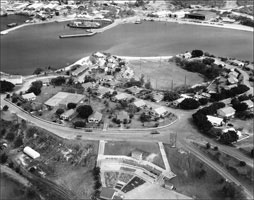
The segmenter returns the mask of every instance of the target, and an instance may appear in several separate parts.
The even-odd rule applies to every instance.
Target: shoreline
[[[230,29],[242,31],[254,32],[254,28],[251,27],[238,24],[228,24],[224,23],[223,25],[216,24],[202,23],[204,22],[198,23],[180,19],[162,18],[152,18],[154,21],[155,22],[175,23],[182,24],[188,24],[192,25],[213,27],[220,28]],[[30,23],[26,23],[0,32],[0,35],[5,35],[11,32],[26,26],[37,25],[58,22],[62,22],[74,20],[76,20],[81,19],[73,16],[72,16],[68,17],[70,18],[63,18],[55,19],[50,21]],[[97,33],[101,33],[118,25],[123,24],[130,23],[134,23],[137,19],[141,19],[140,18],[144,20],[149,21],[151,18],[147,17],[132,16],[132,17],[121,19],[117,19],[111,24],[107,26],[100,29],[92,29]]]

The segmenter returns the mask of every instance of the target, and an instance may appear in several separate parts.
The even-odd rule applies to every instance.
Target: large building
[[[77,104],[81,102],[84,98],[84,95],[71,93],[63,92],[58,92],[58,93],[49,99],[44,103],[45,105],[50,107],[52,108],[56,106],[67,106],[68,103],[73,103]]]
[[[215,12],[205,11],[198,11],[194,12],[185,14],[185,18],[193,19],[202,20],[209,20],[213,18],[216,18],[216,14]]]
[[[5,81],[3,80],[10,82],[15,85],[21,85],[23,82],[23,77],[20,75],[2,75],[1,73],[1,81]]]

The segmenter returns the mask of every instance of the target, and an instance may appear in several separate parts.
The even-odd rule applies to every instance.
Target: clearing
[[[180,86],[185,84],[185,76],[186,78],[186,85],[192,85],[196,84],[201,83],[205,80],[204,79],[201,75],[197,73],[189,72],[176,65],[174,62],[169,62],[166,60],[157,61],[145,60],[132,60],[134,61],[129,61],[130,64],[130,68],[134,70],[134,75],[136,79],[140,78],[142,74],[145,76],[145,82],[149,79],[152,85],[152,88],[157,89],[167,90],[172,88],[172,81],[173,83],[173,88]]]

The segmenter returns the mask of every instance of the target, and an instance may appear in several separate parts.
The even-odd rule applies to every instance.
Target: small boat
[[[12,27],[18,26],[17,25],[19,24],[15,23],[11,23],[6,26],[11,28]]]
[[[60,40],[61,39],[65,38],[69,38],[84,37],[90,37],[95,35],[96,34],[98,33],[96,32],[92,32],[90,33],[85,34],[81,34],[67,35],[59,35]]]
[[[138,19],[133,23],[137,24],[141,24],[141,20],[139,19]]]

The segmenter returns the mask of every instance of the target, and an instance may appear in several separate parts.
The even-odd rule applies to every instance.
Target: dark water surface
[[[16,15],[12,14],[14,15],[9,15],[5,17],[0,17],[0,31],[8,29],[7,25],[11,23],[17,23],[19,25],[24,23],[29,17],[20,15]]]
[[[241,59],[253,61],[253,33],[228,29],[191,25],[171,23],[146,22],[138,25],[134,24],[127,24],[121,25],[91,37],[64,39],[59,39],[59,35],[63,34],[80,33],[84,30],[77,30],[66,27],[67,22],[62,23],[55,23],[36,25],[25,27],[1,37],[1,71],[26,75],[31,74],[35,68],[40,67],[44,68],[49,66],[57,68],[63,67],[81,58],[90,54],[95,51],[106,51],[113,54],[131,56],[149,56],[172,55],[194,49],[201,49],[219,56],[235,57]]]

